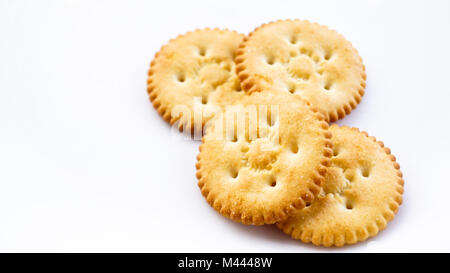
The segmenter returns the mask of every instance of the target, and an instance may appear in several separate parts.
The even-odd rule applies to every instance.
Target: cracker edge
[[[317,246],[332,247],[332,246],[339,247],[359,243],[377,235],[380,231],[384,230],[389,222],[393,220],[398,211],[400,205],[402,204],[403,200],[404,185],[403,174],[400,170],[400,166],[396,161],[396,157],[392,154],[390,149],[384,145],[383,141],[378,141],[375,137],[371,136],[366,132],[354,127],[349,127],[344,125],[340,128],[345,128],[364,135],[380,146],[391,160],[394,168],[397,172],[397,195],[393,197],[388,204],[387,208],[382,214],[382,219],[366,225],[366,227],[358,230],[353,230],[349,233],[341,234],[332,233],[332,241],[328,242],[325,242],[323,234],[320,234],[319,240],[313,240],[315,232],[311,229],[305,230],[296,229],[291,226],[283,225],[283,223],[278,223],[275,225],[288,235],[290,235],[293,239],[300,240],[304,243],[311,243]],[[334,124],[329,127],[340,127]],[[339,235],[339,241],[337,235]]]
[[[270,216],[265,218],[261,213],[250,216],[244,215],[241,207],[228,207],[216,200],[214,195],[210,194],[210,189],[203,179],[202,172],[202,160],[201,156],[202,148],[205,140],[202,136],[202,142],[199,147],[199,153],[197,156],[197,162],[195,166],[197,171],[196,176],[198,180],[198,185],[202,194],[210,205],[218,212],[224,216],[234,221],[249,225],[255,225],[274,224],[277,222],[282,221],[293,215],[299,210],[312,203],[319,194],[321,190],[321,185],[325,178],[328,168],[331,164],[331,158],[333,154],[333,145],[331,140],[332,136],[331,132],[323,114],[318,111],[315,107],[311,106],[310,102],[301,98],[301,99],[313,113],[317,119],[321,122],[320,128],[323,132],[323,137],[325,141],[323,152],[323,158],[321,162],[312,173],[310,178],[312,182],[310,187],[306,191],[305,193],[286,207],[277,213],[274,213]],[[208,126],[207,133],[209,128]]]
[[[147,74],[147,92],[149,99],[153,106],[161,117],[167,122],[172,125],[179,120],[181,120],[183,116],[182,114],[174,118],[167,107],[162,104],[160,100],[158,100],[159,94],[161,91],[157,90],[155,85],[153,83],[153,74],[155,73],[158,62],[162,57],[162,54],[167,45],[175,41],[176,40],[192,34],[196,32],[205,31],[209,31],[213,32],[218,31],[224,31],[233,32],[241,36],[245,39],[245,35],[234,30],[230,30],[227,28],[222,29],[217,27],[213,28],[205,27],[207,28],[198,28],[192,31],[189,31],[183,34],[180,34],[176,37],[171,39],[161,47],[159,51],[155,53],[153,60],[150,63],[150,67]],[[192,122],[193,117],[191,117],[191,120],[184,123],[178,123],[178,129],[181,133],[184,127],[194,135],[195,127],[195,123],[192,127],[193,120]],[[207,121],[202,121],[202,129]]]
[[[255,81],[246,70],[247,68],[245,64],[247,50],[246,50],[247,42],[255,32],[269,25],[281,22],[304,22],[324,28],[336,34],[349,42],[356,55],[357,55],[362,66],[362,70],[360,86],[353,98],[355,100],[351,100],[346,104],[341,107],[328,112],[325,119],[329,122],[334,122],[345,117],[345,116],[350,114],[352,110],[354,110],[360,102],[365,92],[366,82],[367,77],[366,73],[366,69],[362,59],[357,50],[349,40],[335,30],[308,20],[292,19],[282,19],[265,23],[256,28],[246,36],[236,52],[235,62],[236,66],[236,73],[241,83],[241,88],[248,93],[259,92],[263,90],[259,87],[258,87]]]

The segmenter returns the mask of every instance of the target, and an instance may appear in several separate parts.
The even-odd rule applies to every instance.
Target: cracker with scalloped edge
[[[332,133],[333,151],[333,156],[323,184],[323,191],[312,205],[299,211],[287,220],[276,224],[279,228],[289,235],[306,243],[312,243],[316,245],[331,246],[340,246],[357,243],[375,235],[386,227],[387,223],[393,219],[402,201],[403,185],[404,183],[399,165],[390,151],[382,142],[355,128],[343,127],[333,125],[329,128]]]
[[[218,116],[210,123],[203,138],[196,166],[198,182],[201,192],[212,207],[221,214],[235,221],[253,225],[272,224],[286,219],[297,210],[312,202],[321,189],[320,185],[332,154],[330,135],[327,123],[322,115],[307,102],[300,98],[292,97],[282,93],[260,92],[243,98],[233,109],[232,115],[227,111]],[[257,120],[251,119],[258,116]]]
[[[245,38],[237,52],[236,61],[236,70],[242,86],[245,91],[251,93],[269,89],[302,97],[311,102],[319,111],[325,115],[328,121],[335,121],[350,113],[360,101],[364,93],[366,74],[362,60],[355,48],[340,34],[321,25],[307,21],[295,20],[281,20],[263,25],[257,28]]]
[[[169,41],[155,56],[152,62],[148,74],[147,89],[149,97],[158,113],[171,125],[178,121],[179,129],[192,130],[202,127],[215,113],[221,111],[224,106],[231,104],[240,99],[245,94],[241,90],[239,81],[235,73],[235,52],[245,36],[234,31],[206,28],[187,33]]]

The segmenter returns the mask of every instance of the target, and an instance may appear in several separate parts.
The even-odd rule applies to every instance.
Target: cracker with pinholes
[[[194,130],[194,128],[201,128],[216,112],[221,111],[223,106],[231,104],[240,99],[244,95],[240,88],[240,84],[235,72],[234,56],[238,46],[245,36],[234,31],[206,28],[178,36],[162,47],[153,60],[148,75],[148,92],[150,99],[160,115],[171,124],[178,122],[180,129]]]
[[[322,113],[326,116],[328,121],[335,121],[350,113],[360,101],[364,93],[366,75],[364,66],[360,57],[349,41],[335,31],[315,23],[297,20],[282,20],[266,24],[255,29],[243,42],[237,52],[236,60],[236,70],[244,90],[251,93],[268,89],[304,97]]]
[[[321,183],[332,154],[330,135],[327,123],[322,115],[303,99],[289,96],[285,94],[265,91],[246,96],[231,110],[232,116],[229,109],[212,120],[203,138],[198,157],[197,168],[198,185],[207,201],[212,207],[223,215],[235,221],[253,225],[272,224],[285,219],[314,200],[321,188]]]
[[[385,228],[388,222],[392,220],[402,202],[403,184],[402,174],[394,156],[390,152],[382,143],[355,128],[332,126],[331,127],[334,154],[323,184],[323,191],[316,200],[310,206],[299,211],[292,217],[276,225],[289,235],[306,243],[312,243],[316,245],[331,246],[342,246],[346,244],[353,244],[378,234],[379,231]]]

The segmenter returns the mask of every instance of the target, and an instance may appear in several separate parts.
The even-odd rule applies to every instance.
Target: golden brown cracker
[[[328,125],[323,116],[311,107],[309,103],[300,98],[292,97],[282,93],[260,92],[243,98],[239,105],[232,106],[234,111],[223,113],[213,120],[202,140],[198,157],[197,168],[198,185],[207,201],[212,207],[223,215],[235,221],[253,225],[270,224],[283,220],[312,201],[320,191],[320,186],[332,153],[330,137]],[[251,119],[257,115],[257,121]]]
[[[206,28],[187,33],[169,41],[155,56],[148,73],[147,91],[154,107],[163,118],[171,124],[178,122],[180,129],[184,128],[190,130],[202,127],[216,112],[221,110],[223,106],[231,104],[243,96],[235,70],[234,58],[238,45],[242,42],[244,35],[229,30],[213,29]]]
[[[333,124],[330,128],[334,153],[323,184],[323,191],[312,205],[299,211],[287,220],[276,224],[287,234],[306,243],[312,243],[316,245],[331,246],[342,246],[346,244],[353,244],[378,234],[379,231],[385,228],[388,222],[392,220],[402,202],[403,184],[402,174],[398,163],[387,147],[382,143],[355,128],[342,127]]]
[[[335,31],[321,25],[307,21],[295,20],[281,20],[260,26],[245,38],[237,52],[236,61],[236,70],[242,86],[245,91],[251,93],[269,89],[302,97],[311,102],[319,111],[325,115],[328,121],[335,121],[350,113],[360,101],[364,93],[366,75],[364,66],[360,57],[349,41]]]

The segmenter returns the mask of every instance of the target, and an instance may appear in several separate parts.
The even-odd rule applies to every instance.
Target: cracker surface
[[[177,122],[179,129],[192,130],[202,127],[215,113],[221,111],[222,107],[233,103],[243,96],[238,78],[235,73],[235,67],[234,60],[236,51],[245,36],[234,31],[208,28],[187,33],[169,41],[155,56],[148,73],[147,89],[149,97],[158,113],[170,124]]]
[[[403,184],[402,174],[399,165],[389,149],[380,142],[355,128],[343,127],[333,125],[329,128],[332,133],[333,151],[333,156],[323,184],[323,190],[317,199],[309,206],[299,211],[287,220],[276,224],[287,234],[306,243],[312,243],[316,245],[331,246],[342,246],[346,244],[353,244],[374,236],[386,227],[387,223],[392,220],[402,202]]]
[[[240,79],[243,89],[247,92],[251,93],[269,89],[302,97],[311,102],[320,112],[324,114],[328,121],[335,121],[350,113],[360,101],[364,93],[366,75],[364,66],[360,57],[349,41],[335,31],[321,25],[307,21],[295,20],[282,20],[266,24],[255,29],[243,42],[237,52],[236,60],[236,71]]]
[[[223,215],[235,221],[253,225],[272,224],[286,219],[296,211],[311,203],[320,192],[321,184],[332,154],[330,135],[327,123],[322,115],[310,106],[309,102],[280,93],[262,92],[243,97],[239,104],[212,120],[202,140],[197,165],[197,177],[201,192],[212,207]]]

